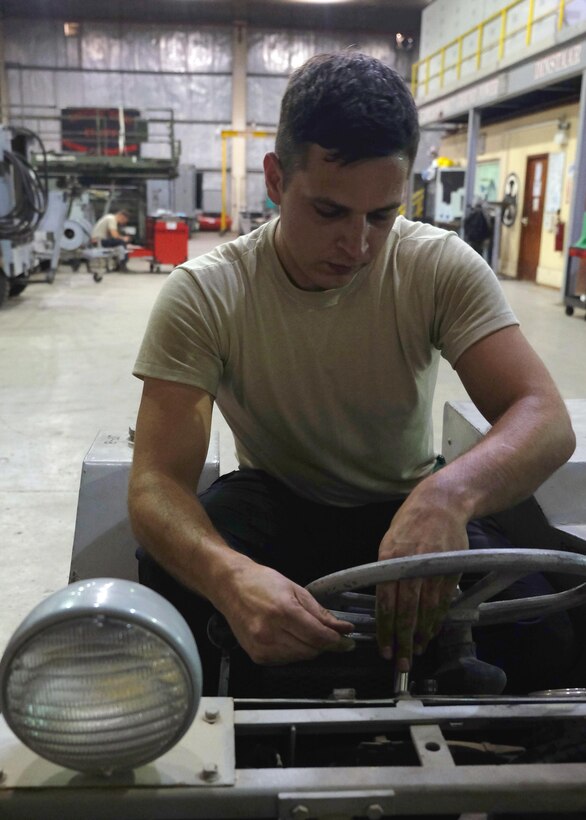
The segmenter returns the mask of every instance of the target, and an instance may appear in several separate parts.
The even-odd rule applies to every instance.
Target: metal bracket
[[[365,817],[369,820],[376,820],[393,814],[394,790],[360,790],[329,792],[287,792],[278,794],[278,814],[279,820],[317,820],[334,817],[338,820],[350,819],[354,817]]]

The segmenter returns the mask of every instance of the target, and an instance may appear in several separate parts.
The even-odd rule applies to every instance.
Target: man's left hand
[[[381,654],[388,659],[395,659],[397,670],[405,672],[410,669],[413,655],[423,654],[429,642],[439,631],[456,592],[459,576],[448,576],[383,583],[377,586],[376,605],[377,639]],[[395,516],[379,547],[379,560],[405,557],[430,553],[469,549],[465,521],[444,505],[435,503],[424,494],[414,491]]]

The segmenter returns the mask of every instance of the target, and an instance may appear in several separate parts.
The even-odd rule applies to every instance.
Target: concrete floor
[[[98,284],[84,270],[73,274],[68,267],[59,270],[53,284],[30,284],[21,296],[8,300],[0,310],[0,537],[2,568],[0,579],[0,654],[12,632],[32,606],[48,594],[67,584],[82,460],[99,430],[122,432],[135,421],[141,390],[140,382],[132,377],[131,370],[153,301],[165,279],[165,274],[149,273],[145,261],[132,261],[133,274],[110,273]],[[583,310],[566,318],[558,292],[519,281],[503,281],[504,290],[521,321],[525,333],[551,370],[564,398],[586,398],[586,324]],[[437,444],[440,448],[442,410],[445,400],[467,398],[454,372],[442,361],[434,410]],[[221,433],[221,472],[233,469],[234,459],[231,435],[220,417],[214,421]],[[201,234],[191,241],[190,256],[196,256],[218,243],[218,234]]]

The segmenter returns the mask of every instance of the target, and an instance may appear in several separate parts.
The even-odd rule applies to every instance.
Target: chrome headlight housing
[[[136,767],[155,759],[174,745],[187,731],[197,712],[202,690],[202,672],[198,651],[187,623],[172,605],[155,592],[135,583],[117,579],[101,578],[75,583],[47,598],[28,615],[13,635],[0,662],[0,708],[9,727],[26,746],[50,761],[79,771],[105,772]]]

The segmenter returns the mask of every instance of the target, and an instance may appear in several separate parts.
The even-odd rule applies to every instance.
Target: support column
[[[578,132],[576,136],[576,155],[574,159],[574,177],[572,189],[572,200],[564,250],[564,279],[562,283],[562,298],[566,305],[566,312],[571,312],[574,307],[583,307],[583,303],[575,296],[578,283],[581,291],[585,285],[583,272],[580,276],[581,282],[576,282],[576,269],[583,264],[583,260],[572,259],[569,254],[570,245],[575,245],[582,235],[582,229],[586,207],[586,158],[584,154],[586,147],[586,71],[582,71],[582,84],[580,88],[580,106],[578,110]]]
[[[467,209],[472,206],[474,198],[475,180],[478,138],[481,124],[481,115],[480,110],[474,108],[469,111],[467,139],[467,164],[465,178],[464,213],[466,217]],[[460,234],[463,237],[463,219]]]
[[[581,236],[584,212],[586,208],[586,157],[584,153],[586,149],[586,70],[582,75],[578,122],[578,128],[575,159],[574,160],[574,173],[572,197],[568,236],[569,245],[576,243]]]
[[[245,23],[237,21],[234,23],[233,36],[232,102],[232,129],[242,131],[246,130],[247,124],[247,28]],[[239,213],[246,208],[246,137],[232,137],[231,196],[231,214],[233,230],[239,231]]]

